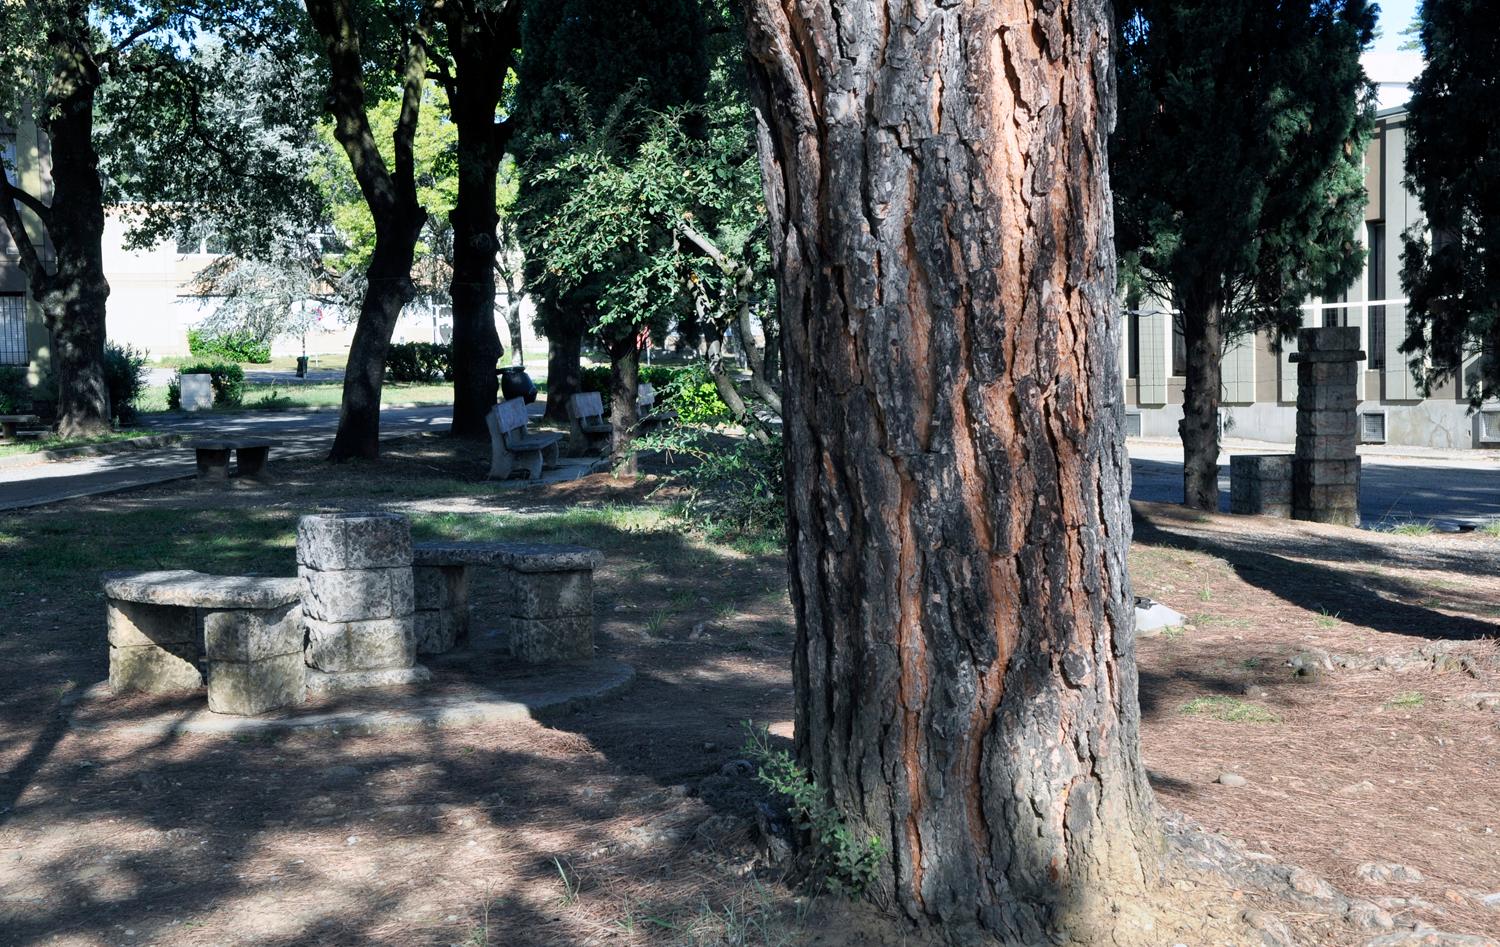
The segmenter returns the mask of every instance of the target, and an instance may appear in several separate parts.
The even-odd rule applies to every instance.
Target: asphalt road
[[[1429,522],[1441,528],[1456,528],[1463,524],[1480,525],[1500,519],[1500,459],[1487,454],[1457,452],[1434,453],[1429,456],[1397,456],[1367,453],[1363,455],[1360,501],[1361,522],[1366,528],[1385,529],[1404,522]],[[1130,449],[1133,478],[1132,497],[1139,500],[1180,503],[1183,497],[1181,447],[1131,442]],[[1220,509],[1228,513],[1230,484],[1227,453],[1220,458]]]
[[[184,446],[147,449],[76,460],[0,469],[0,510],[25,508],[82,496],[104,493],[195,475],[194,453]],[[338,411],[184,415],[153,420],[150,426],[161,433],[223,437],[241,436],[267,438],[279,442],[270,454],[273,470],[277,456],[327,451],[337,426]],[[383,409],[381,417],[381,437],[392,437],[424,431],[443,431],[448,428],[452,406]]]

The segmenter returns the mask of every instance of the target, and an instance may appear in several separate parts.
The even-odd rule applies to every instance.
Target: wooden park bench
[[[580,456],[608,443],[612,430],[610,422],[603,416],[602,397],[598,392],[581,392],[570,396],[568,403],[568,413],[570,420],[570,432],[569,445],[571,455]]]
[[[235,474],[244,477],[260,477],[265,475],[272,441],[260,439],[219,439],[192,441],[188,446],[195,451],[198,479],[220,481],[227,480],[230,474],[230,454],[236,454]]]
[[[16,440],[18,435],[17,428],[19,424],[31,425],[40,424],[40,416],[29,414],[9,414],[0,416],[0,443],[7,443]]]
[[[519,469],[532,479],[539,479],[543,467],[557,465],[562,435],[548,432],[532,434],[527,431],[528,413],[524,399],[514,398],[497,404],[486,417],[491,436],[492,452],[491,468],[488,475],[490,479],[506,479]]]

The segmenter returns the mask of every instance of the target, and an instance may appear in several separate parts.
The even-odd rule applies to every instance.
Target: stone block
[[[513,618],[509,620],[509,640],[511,653],[520,663],[533,664],[593,658],[593,621],[591,617],[571,617],[567,618],[537,619]]]
[[[1291,503],[1293,454],[1263,454],[1259,455],[1236,455],[1231,458],[1231,512],[1238,514],[1289,517],[1291,513]]]
[[[223,609],[270,609],[298,602],[301,595],[301,585],[296,578],[272,578],[253,576],[223,576],[209,575],[189,570],[161,571],[111,574],[105,577],[103,588],[106,598],[150,604]]]
[[[418,665],[408,668],[386,669],[366,671],[331,673],[310,669],[306,672],[307,694],[309,698],[320,698],[371,689],[419,684],[432,680],[429,668]]]
[[[115,693],[140,692],[159,694],[194,692],[203,687],[203,677],[197,664],[198,646],[194,643],[162,646],[109,646],[109,685]]]
[[[272,610],[255,610],[203,611],[205,654],[210,661],[249,662],[291,654],[302,655],[304,636],[301,606],[295,604]]]
[[[305,658],[308,665],[323,671],[338,672],[407,667],[411,666],[415,657],[415,621],[410,615],[404,617],[345,622],[326,622],[309,618],[305,620],[307,631]]]
[[[340,622],[405,616],[413,612],[412,571],[408,567],[335,570],[326,571],[299,565],[299,576],[302,582],[304,609],[308,617],[324,622]]]
[[[446,573],[450,567],[420,566],[413,567],[414,606],[417,611],[445,608],[448,604],[449,581]]]
[[[1297,405],[1298,411],[1343,411],[1352,412],[1356,410],[1359,400],[1353,387],[1339,386],[1335,388],[1306,386],[1299,387]]]
[[[1356,326],[1344,327],[1317,327],[1300,329],[1297,334],[1298,353],[1350,350],[1358,350],[1360,343],[1360,329]]]
[[[1294,468],[1293,481],[1295,485],[1352,486],[1358,488],[1361,466],[1360,458],[1349,459],[1311,460],[1299,459]]]
[[[1296,433],[1298,437],[1311,436],[1354,437],[1357,433],[1357,414],[1353,411],[1299,410],[1296,415]]]
[[[251,716],[298,704],[305,699],[307,669],[299,649],[291,653],[250,661],[212,661],[209,666],[208,683],[208,704],[210,711],[217,713]]]
[[[593,610],[592,571],[542,572],[524,573],[501,569],[503,586],[501,590],[510,613],[514,617],[539,619],[569,617],[592,616]]]
[[[1341,436],[1299,436],[1296,442],[1296,455],[1299,460],[1318,461],[1342,461],[1357,457],[1357,437],[1352,433]]]
[[[184,374],[179,376],[180,398],[180,406],[183,411],[192,412],[212,409],[214,402],[212,383],[212,376],[208,374]]]
[[[388,513],[343,513],[303,516],[298,524],[297,557],[299,565],[323,571],[407,567],[412,563],[412,546],[409,524],[405,516]]]
[[[159,605],[110,599],[106,602],[108,642],[112,645],[124,647],[136,646],[193,644],[195,648],[200,640],[200,626],[197,611],[190,607]]]
[[[416,643],[416,653],[420,655],[432,655],[444,653],[452,649],[457,643],[460,637],[460,624],[453,611],[447,609],[419,611],[414,615]]]

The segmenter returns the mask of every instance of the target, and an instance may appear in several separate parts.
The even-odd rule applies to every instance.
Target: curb
[[[577,676],[581,671],[586,680],[514,698],[501,695],[466,697],[394,697],[390,709],[367,711],[328,711],[273,718],[239,717],[212,713],[205,707],[188,713],[168,712],[154,718],[125,723],[80,721],[75,716],[80,710],[105,707],[112,693],[106,680],[82,691],[64,710],[70,728],[83,732],[106,732],[152,736],[195,734],[235,737],[305,732],[363,735],[406,730],[429,730],[489,723],[505,723],[532,720],[540,712],[577,708],[622,692],[635,681],[634,667],[611,659],[596,659],[579,665],[559,666],[557,670]],[[545,681],[548,670],[539,670],[532,686]]]
[[[39,451],[0,458],[0,470],[13,469],[57,462],[63,462],[85,458],[108,456],[142,450],[173,446],[183,439],[183,434],[159,434],[115,442]]]

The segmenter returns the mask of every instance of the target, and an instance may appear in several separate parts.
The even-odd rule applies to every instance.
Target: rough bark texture
[[[110,428],[111,414],[103,366],[106,337],[106,305],[110,290],[103,268],[102,240],[105,220],[98,157],[92,140],[95,96],[104,79],[96,54],[89,44],[88,6],[72,2],[47,39],[55,52],[54,69],[36,118],[39,129],[48,136],[52,157],[52,192],[49,203],[0,176],[0,219],[14,238],[33,298],[40,304],[53,341],[52,363],[58,380],[58,430],[64,437],[97,434]],[[17,204],[34,214],[52,245],[57,264],[49,269],[26,227]]]
[[[454,239],[454,260],[450,291],[453,309],[452,363],[454,390],[452,434],[463,437],[488,438],[485,414],[495,406],[498,388],[496,365],[504,351],[495,324],[497,229],[496,195],[498,170],[511,134],[512,123],[495,121],[513,51],[519,43],[520,0],[507,0],[496,7],[462,0],[447,0],[439,6],[451,60],[437,73],[446,90],[457,133],[458,190],[456,204],[450,215]]]
[[[547,394],[545,416],[549,420],[568,422],[567,403],[570,397],[581,390],[581,351],[584,329],[583,322],[559,313],[555,318],[549,320],[545,330],[548,344]]]
[[[633,477],[637,472],[636,454],[632,447],[639,421],[638,403],[639,353],[636,340],[633,335],[628,339],[612,341],[609,347],[611,358],[611,397],[610,422],[612,427],[609,450],[610,468],[617,477]]]
[[[1218,512],[1219,407],[1221,400],[1221,374],[1223,339],[1220,323],[1220,308],[1217,303],[1185,300],[1183,305],[1184,335],[1186,347],[1186,371],[1184,391],[1184,417],[1180,424],[1180,434],[1184,449],[1184,503],[1190,508]]]
[[[367,273],[368,283],[351,347],[345,377],[339,425],[329,459],[378,458],[380,409],[384,366],[392,333],[403,306],[416,296],[411,274],[416,244],[427,215],[417,198],[413,144],[426,65],[421,28],[414,25],[405,32],[406,57],[399,78],[403,101],[393,136],[394,167],[388,167],[377,146],[368,117],[360,38],[350,0],[305,0],[309,17],[329,59],[329,108],[334,120],[334,134],[346,155],[374,220],[376,239]]]
[[[1012,0],[898,4],[856,0],[750,0],[748,26],[773,248],[780,274],[791,585],[798,622],[796,751],[851,824],[886,841],[878,891],[912,919],[990,932],[1010,944],[1152,942],[1135,912],[1156,875],[1159,843],[1139,750],[1133,612],[1126,566],[1129,476],[1119,417],[1118,328],[1106,138],[1114,107],[1109,8],[1105,0]]]

